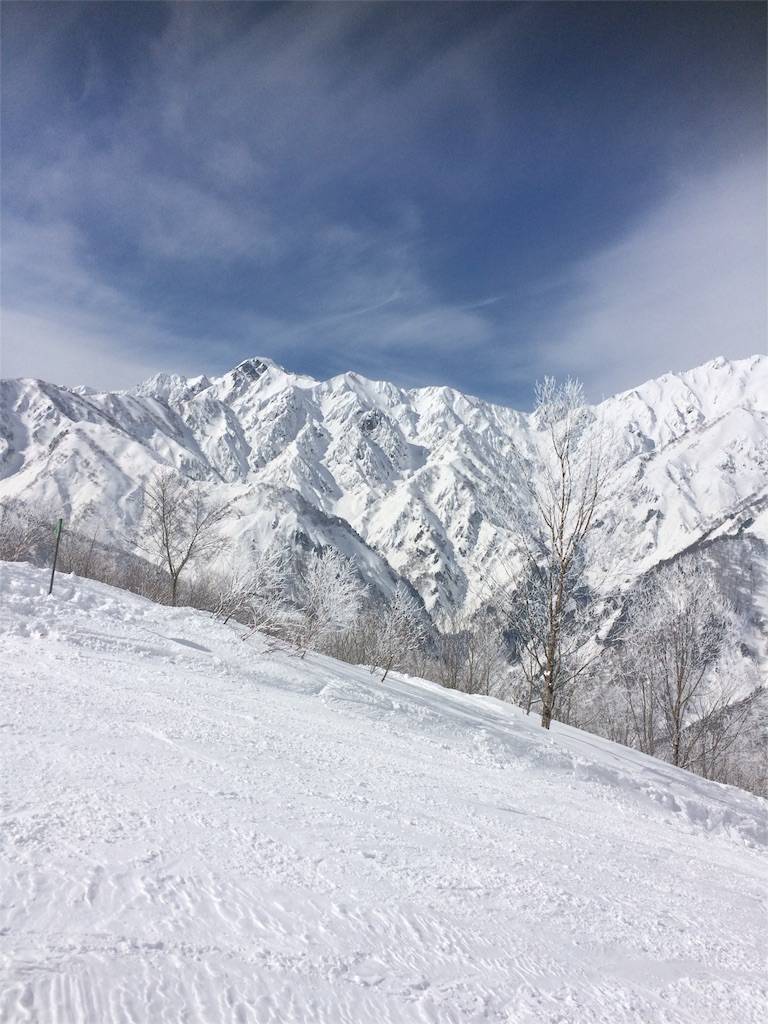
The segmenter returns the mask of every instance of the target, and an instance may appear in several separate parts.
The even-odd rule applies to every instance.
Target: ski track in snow
[[[763,1021],[767,1013],[768,819],[765,802],[734,789],[715,785],[593,736],[556,725],[549,735],[512,707],[392,674],[384,684],[367,671],[311,654],[303,661],[190,610],[162,608],[102,585],[63,576],[48,599],[45,572],[0,563],[0,741],[3,765],[0,897],[0,1021],[45,1024],[290,1024],[385,1024],[389,1022],[550,1024],[696,1024]]]

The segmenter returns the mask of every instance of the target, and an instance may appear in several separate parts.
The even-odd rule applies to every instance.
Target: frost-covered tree
[[[213,582],[214,598],[214,614],[226,621],[233,617],[248,624],[251,632],[272,632],[278,629],[284,618],[284,606],[287,590],[288,561],[284,551],[278,547],[257,546],[246,557],[234,556],[226,569],[219,573]]]
[[[513,503],[510,513],[522,560],[522,572],[511,581],[507,601],[519,664],[528,681],[529,706],[537,696],[541,703],[541,725],[548,729],[559,699],[568,687],[573,687],[594,654],[594,623],[591,619],[587,576],[590,565],[589,546],[608,475],[608,432],[586,406],[582,385],[573,379],[561,384],[548,377],[536,387],[535,421],[540,441],[530,457],[516,450],[513,455],[514,476],[504,482]]]
[[[428,636],[428,630],[423,612],[418,603],[402,582],[398,582],[392,598],[388,601],[378,616],[375,644],[376,667],[383,668],[382,682],[385,680],[390,670],[408,663],[411,656],[425,644]]]
[[[738,625],[733,609],[723,595],[716,579],[702,559],[690,556],[662,568],[645,582],[629,603],[621,655],[622,675],[638,745],[649,754],[664,751],[675,766],[690,767],[704,746],[712,757],[728,741],[722,731],[728,717],[724,714],[734,695],[735,665],[725,672],[726,661],[738,645]]]
[[[362,600],[364,589],[352,563],[335,549],[327,548],[319,553],[315,552],[311,554],[305,567],[296,576],[296,600],[301,617],[297,632],[297,641],[303,657],[308,649],[321,647],[328,638],[349,628],[356,619]]]
[[[219,502],[211,500],[200,483],[187,481],[172,470],[163,469],[144,487],[142,495],[142,520],[140,545],[152,555],[167,573],[169,582],[169,598],[172,605],[177,603],[179,582],[182,575],[189,566],[209,559],[220,550],[222,543],[219,532],[220,525],[233,513],[233,505],[231,501]]]
[[[10,498],[0,502],[0,560],[11,561],[27,561],[36,562],[47,559],[52,545],[53,531],[58,517],[52,512],[35,506],[18,498]]]

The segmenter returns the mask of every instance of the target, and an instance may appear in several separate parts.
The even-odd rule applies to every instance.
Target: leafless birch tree
[[[719,589],[716,578],[701,559],[690,556],[658,570],[631,600],[621,654],[622,672],[639,747],[649,753],[665,752],[675,766],[690,768],[698,758],[702,760],[702,773],[707,775],[732,742],[748,708],[728,710],[734,700],[739,665],[732,657],[738,643],[738,628],[734,611]]]
[[[594,655],[594,625],[589,615],[587,576],[589,566],[588,549],[608,475],[608,432],[587,409],[581,384],[571,379],[562,384],[548,377],[536,387],[535,421],[540,441],[531,461],[517,450],[513,458],[514,474],[505,484],[514,504],[510,514],[522,557],[522,572],[510,585],[511,594],[506,603],[515,637],[519,664],[529,683],[529,708],[536,695],[541,702],[541,725],[548,729],[559,699],[568,686],[573,686]]]
[[[232,502],[213,502],[206,494],[200,483],[187,481],[172,470],[161,470],[143,490],[143,506],[141,546],[153,556],[168,574],[170,603],[176,606],[180,577],[190,565],[210,558],[219,551],[222,543],[218,528],[233,512]]]

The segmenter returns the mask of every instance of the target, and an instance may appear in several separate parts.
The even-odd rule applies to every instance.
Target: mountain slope
[[[764,1020],[768,989],[764,972],[768,826],[764,801],[556,723],[548,734],[513,707],[394,675],[383,685],[366,671],[310,654],[304,662],[251,641],[200,613],[161,607],[100,584],[64,577],[47,599],[45,573],[22,565],[0,564],[0,655],[3,665],[3,870],[0,876],[0,1020],[41,1024],[258,1022],[358,1024],[399,1022],[559,1024],[715,1024]]]
[[[288,373],[267,359],[250,359],[218,379],[158,375],[130,393],[102,394],[76,392],[37,381],[4,381],[1,386],[0,497],[18,495],[76,513],[91,505],[107,534],[122,535],[135,521],[141,484],[161,464],[216,486],[217,493],[238,497],[241,516],[231,527],[233,544],[245,544],[254,536],[287,539],[297,533],[308,543],[337,543],[365,563],[370,581],[388,591],[397,572],[414,583],[431,611],[480,602],[486,581],[516,557],[508,520],[493,495],[512,445],[528,451],[538,443],[532,417],[444,388],[404,389],[349,373],[324,381]],[[614,428],[616,466],[603,519],[614,524],[625,586],[657,564],[699,545],[749,536],[761,580],[768,572],[762,545],[768,541],[768,356],[732,362],[719,359],[684,374],[670,374],[601,403],[595,411]],[[719,544],[726,573],[736,577],[744,554],[740,544]],[[757,586],[752,607],[756,635],[764,646],[767,614]]]

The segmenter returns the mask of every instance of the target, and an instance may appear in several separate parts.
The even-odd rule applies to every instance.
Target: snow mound
[[[100,584],[63,576],[49,599],[43,571],[0,563],[0,645],[4,779],[0,897],[0,1020],[71,1024],[280,1022],[349,1024],[501,1022],[518,1024],[663,1021],[668,1024],[763,1020],[768,998],[765,972],[768,821],[765,802],[573,729],[557,726],[548,734],[516,709],[494,700],[449,693],[430,683],[395,675],[382,684],[367,671],[311,654],[303,661],[190,610],[164,608]]]

